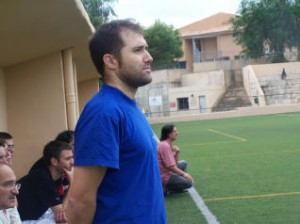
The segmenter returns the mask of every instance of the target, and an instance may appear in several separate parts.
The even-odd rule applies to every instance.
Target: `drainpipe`
[[[196,39],[194,37],[192,40],[192,44],[193,58],[193,63],[199,63],[200,61],[200,56],[198,52],[197,51],[196,42],[195,44]]]
[[[72,49],[67,49],[62,51],[63,65],[64,80],[65,92],[66,105],[67,125],[69,130],[74,130],[77,120],[77,111],[78,113],[77,106],[77,97],[75,85],[75,76],[73,68],[72,51]]]

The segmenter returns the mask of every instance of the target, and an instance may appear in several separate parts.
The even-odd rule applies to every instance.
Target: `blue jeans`
[[[177,191],[179,192],[189,188],[193,185],[191,181],[188,180],[184,177],[180,175],[173,173],[172,173],[166,185],[166,190],[171,191]],[[184,160],[180,160],[182,161],[178,161],[177,166],[180,169],[185,172],[186,172],[187,168],[187,162]]]

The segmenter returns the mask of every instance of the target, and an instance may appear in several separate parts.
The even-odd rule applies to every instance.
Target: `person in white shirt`
[[[0,214],[0,223],[3,224],[20,224],[22,223],[16,206],[12,207],[14,208],[2,209],[1,207]],[[6,155],[9,153],[6,148],[6,142],[1,139],[0,140],[0,164],[5,164],[9,165],[7,160],[7,156],[8,157],[12,155]]]
[[[11,167],[6,164],[2,163],[2,165],[0,162],[0,210],[1,208],[0,217],[0,222],[3,224],[21,224],[21,221],[18,212],[16,208],[17,202],[16,196],[19,192],[20,185],[16,183],[16,176],[14,172]]]

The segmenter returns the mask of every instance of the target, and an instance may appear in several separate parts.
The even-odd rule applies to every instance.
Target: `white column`
[[[73,49],[67,49],[62,51],[63,64],[64,78],[65,93],[66,105],[67,121],[68,129],[73,130],[75,129],[75,127],[78,117],[78,100],[75,81],[76,79],[75,74],[73,69],[72,50]]]

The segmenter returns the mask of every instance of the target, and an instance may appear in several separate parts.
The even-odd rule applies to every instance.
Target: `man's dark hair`
[[[164,125],[161,130],[161,134],[160,141],[162,141],[166,140],[169,136],[169,134],[173,132],[175,125],[171,124],[166,124],[168,125]]]
[[[143,35],[143,29],[135,20],[129,19],[125,19],[123,20],[115,20],[108,23],[104,24],[97,29],[95,33],[90,40],[89,45],[90,54],[93,62],[97,70],[103,77],[104,75],[104,65],[103,56],[106,54],[111,54],[116,57],[120,65],[122,63],[121,61],[120,52],[124,44],[120,34],[122,30],[127,29]]]
[[[5,140],[4,140],[0,138],[0,146],[5,147]]]
[[[60,158],[61,154],[63,150],[72,150],[73,148],[67,143],[62,141],[54,140],[55,141],[51,141],[45,145],[43,152],[43,159],[46,165],[49,166],[51,163],[51,158],[56,158],[58,161]]]
[[[67,131],[64,131],[58,134],[56,138],[54,139],[56,140],[65,142],[69,144],[73,139],[74,141],[74,131],[70,130],[65,130]]]
[[[0,139],[5,140],[5,141],[9,139],[13,139],[13,136],[10,134],[6,132],[0,132]]]

